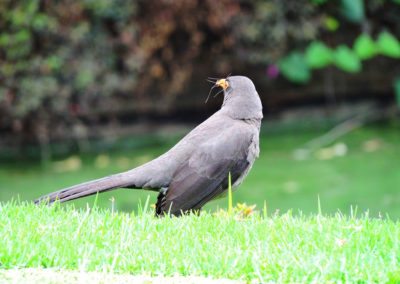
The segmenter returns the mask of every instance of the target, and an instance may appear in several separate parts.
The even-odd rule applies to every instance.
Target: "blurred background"
[[[261,134],[261,154],[248,178],[234,194],[234,202],[258,205],[261,210],[265,201],[269,212],[318,212],[318,198],[324,213],[369,211],[371,216],[400,217],[400,0],[274,0],[266,1],[204,0],[147,1],[97,0],[60,1],[36,0],[16,1],[4,0],[0,3],[0,201],[31,200],[43,194],[81,182],[133,168],[163,153],[192,128],[218,109],[222,100],[221,96],[205,101],[211,86],[206,80],[208,76],[246,75],[254,81],[264,105],[264,118]],[[100,207],[128,211],[137,210],[139,203],[155,202],[156,194],[137,190],[117,190],[100,195],[97,202]],[[207,209],[227,208],[227,199],[222,199],[208,204]],[[94,196],[74,202],[77,207],[94,204]]]

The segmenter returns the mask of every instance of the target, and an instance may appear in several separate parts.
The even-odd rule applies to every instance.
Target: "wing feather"
[[[228,188],[228,176],[230,171],[232,179],[232,184],[234,184],[246,170],[250,165],[248,159],[248,153],[254,134],[246,125],[239,124],[235,124],[228,128],[222,131],[216,136],[202,144],[198,146],[189,159],[179,167],[173,176],[169,187],[164,197],[159,199],[156,210],[160,214],[168,212],[174,215],[179,215],[183,212],[199,209],[207,202],[222,194]]]

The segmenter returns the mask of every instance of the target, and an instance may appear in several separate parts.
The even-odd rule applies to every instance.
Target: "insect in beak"
[[[227,80],[225,79],[220,79],[214,84],[217,86],[223,88],[223,90],[226,90],[229,86],[229,84]]]
[[[217,87],[221,87],[222,89],[215,94],[214,97],[215,97],[219,94],[224,91],[229,87],[229,83],[228,83],[227,79],[219,79],[211,77],[210,77],[206,80],[209,82],[214,84],[211,88],[206,100],[205,102],[206,104],[208,100],[213,89]]]

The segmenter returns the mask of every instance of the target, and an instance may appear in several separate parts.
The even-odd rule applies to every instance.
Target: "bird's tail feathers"
[[[127,186],[128,184],[121,174],[113,175],[99,179],[83,183],[60,190],[41,197],[34,201],[38,204],[43,202],[52,203],[56,201],[63,202],[75,199],[86,196],[92,195],[100,192],[104,192],[113,189]]]

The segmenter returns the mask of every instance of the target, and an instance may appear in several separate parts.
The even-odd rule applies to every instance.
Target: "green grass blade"
[[[267,206],[267,202],[265,201],[264,200],[263,213],[264,218],[267,218],[268,212]]]
[[[233,210],[233,200],[232,193],[231,178],[231,174],[229,171],[228,180],[228,213],[231,214],[232,214]]]

